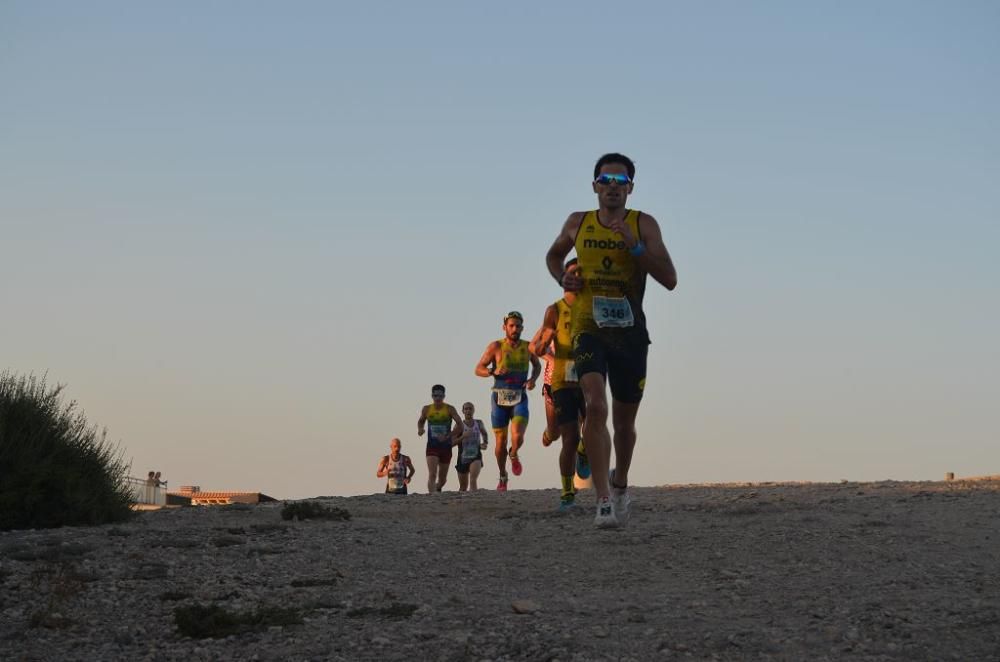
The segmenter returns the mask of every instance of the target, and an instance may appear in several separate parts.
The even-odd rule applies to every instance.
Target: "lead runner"
[[[598,199],[598,210],[571,213],[546,255],[547,269],[564,290],[578,293],[572,307],[572,336],[576,368],[585,401],[587,421],[582,432],[597,498],[595,525],[600,528],[623,526],[629,518],[628,474],[637,437],[635,421],[645,384],[649,337],[642,307],[647,274],[669,291],[677,286],[677,274],[656,220],[648,213],[627,209],[626,202],[634,187],[635,164],[623,154],[612,153],[603,155],[594,166],[592,188]],[[614,432],[615,468],[609,477],[612,440],[607,427],[609,411],[606,390],[609,384],[612,397],[611,415]],[[564,259],[575,247],[579,270],[564,271]]]

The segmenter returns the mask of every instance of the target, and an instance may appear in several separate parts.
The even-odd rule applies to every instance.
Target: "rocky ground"
[[[174,509],[145,513],[125,525],[0,533],[0,660],[669,660],[673,659],[878,660],[1000,660],[1000,481],[977,482],[691,486],[636,489],[632,523],[620,531],[595,531],[590,507],[566,516],[556,513],[556,491],[324,498],[308,501],[348,510],[351,520],[282,520],[282,504]]]

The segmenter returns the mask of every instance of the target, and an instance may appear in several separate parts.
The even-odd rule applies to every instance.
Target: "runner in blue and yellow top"
[[[426,454],[428,470],[428,493],[440,492],[446,481],[452,454],[452,447],[460,441],[464,429],[461,418],[453,406],[444,402],[445,392],[444,386],[437,384],[432,387],[432,404],[423,406],[418,423],[418,435],[424,435],[425,423],[429,424]],[[453,429],[452,422],[456,424]]]
[[[651,215],[625,207],[634,185],[635,165],[628,157],[618,153],[604,154],[594,166],[592,190],[598,196],[598,210],[574,212],[569,216],[546,255],[546,265],[563,289],[578,293],[572,307],[572,331],[575,365],[585,402],[587,418],[583,436],[598,500],[595,525],[602,528],[623,525],[629,518],[630,498],[626,487],[636,439],[635,420],[644,390],[649,339],[642,305],[648,276],[670,291],[676,287],[678,276],[656,220]],[[613,477],[608,479],[612,438],[606,426],[611,413],[616,461]],[[577,251],[578,270],[565,271],[564,259],[573,250]],[[610,413],[605,389],[609,384],[613,402]]]
[[[500,475],[497,491],[506,491],[508,478],[506,464],[508,456],[507,445],[509,424],[511,446],[509,454],[513,475],[520,475],[523,469],[517,452],[522,445],[529,417],[527,390],[532,390],[541,371],[541,364],[537,357],[530,353],[527,342],[520,339],[523,328],[523,316],[516,310],[505,315],[503,325],[505,337],[488,345],[475,369],[477,376],[494,378],[491,400],[492,404],[491,420],[496,440],[495,454]]]

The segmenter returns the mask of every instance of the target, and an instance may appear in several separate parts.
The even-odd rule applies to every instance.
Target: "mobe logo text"
[[[623,250],[627,250],[627,246],[624,241],[602,240],[585,239],[583,243],[585,248],[612,249]]]

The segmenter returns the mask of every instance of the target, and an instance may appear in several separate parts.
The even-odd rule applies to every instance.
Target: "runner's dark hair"
[[[630,179],[634,179],[635,173],[635,166],[632,160],[623,154],[617,153],[609,153],[602,156],[597,162],[594,168],[594,179],[596,180],[600,174],[600,170],[604,165],[613,164],[617,164],[624,165],[627,169],[628,175]]]

